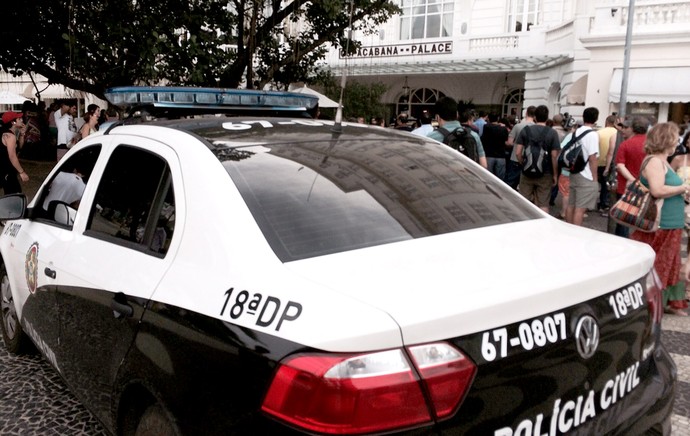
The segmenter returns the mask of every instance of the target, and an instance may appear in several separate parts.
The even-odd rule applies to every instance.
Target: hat
[[[2,120],[3,124],[8,124],[17,119],[23,117],[22,113],[17,112],[7,111],[2,116]]]

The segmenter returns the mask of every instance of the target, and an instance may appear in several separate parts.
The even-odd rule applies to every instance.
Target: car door
[[[84,174],[89,174],[96,162],[101,150],[101,144],[94,144],[75,153],[69,158],[61,161],[38,193],[27,220],[8,223],[4,232],[15,235],[6,263],[14,292],[15,306],[19,312],[23,328],[49,362],[61,373],[63,367],[59,347],[59,318],[57,300],[57,271],[64,265],[65,255],[74,239],[74,231],[72,222],[56,222],[52,213],[42,207],[45,199],[51,194],[57,191],[58,180],[65,175],[74,180],[77,189],[70,193],[70,199],[72,214],[76,214],[80,198],[84,191],[88,178],[79,176],[75,172],[76,166]]]
[[[180,179],[175,153],[163,144],[141,138],[122,138],[118,136],[102,171],[89,198],[84,198],[81,208],[87,207],[74,224],[81,230],[75,237],[68,254],[70,261],[60,272],[58,291],[58,304],[60,312],[60,351],[71,358],[63,365],[62,374],[74,392],[102,420],[110,426],[111,388],[119,367],[131,345],[136,333],[138,323],[147,302],[169,265],[172,254],[169,248],[175,229],[176,184],[174,178]]]

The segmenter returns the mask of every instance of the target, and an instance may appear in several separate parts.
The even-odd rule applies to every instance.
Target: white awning
[[[301,93],[306,94],[312,95],[318,97],[319,101],[319,108],[337,108],[339,103],[322,94],[304,85],[304,86],[292,88],[289,88],[289,92]]]
[[[663,68],[629,68],[627,90],[627,102],[638,103],[657,103],[690,102],[690,67],[667,67]],[[615,69],[610,83],[609,94],[609,102],[620,102],[623,69]]]
[[[28,99],[23,96],[21,96],[12,92],[3,90],[4,91],[0,91],[0,104],[21,104],[23,103]]]
[[[40,91],[41,99],[79,98],[84,98],[84,93],[66,87],[58,84],[53,84],[49,85],[45,83],[38,83],[36,87],[33,85],[28,85],[23,94],[24,96],[32,98],[36,97],[37,89]]]

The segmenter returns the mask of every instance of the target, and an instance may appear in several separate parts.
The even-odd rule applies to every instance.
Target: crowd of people
[[[61,99],[47,106],[43,100],[37,104],[28,100],[22,106],[22,111],[7,111],[2,114],[0,129],[3,145],[0,149],[0,181],[5,194],[22,192],[21,182],[27,182],[29,177],[21,166],[20,158],[24,159],[44,161],[58,161],[68,149],[87,136],[97,131],[100,125],[107,120],[107,116],[98,105],[92,104],[88,105],[83,116],[83,121],[77,120],[77,101],[73,99]]]
[[[619,224],[614,227],[616,235],[649,244],[656,252],[655,268],[664,287],[663,295],[666,312],[682,316],[687,316],[686,282],[690,284],[690,261],[683,270],[681,263],[681,242],[684,230],[688,229],[690,217],[686,215],[690,186],[690,124],[679,125],[673,122],[656,122],[652,117],[640,116],[619,117],[615,114],[608,115],[599,127],[599,111],[593,107],[585,108],[580,119],[559,113],[550,117],[547,106],[531,106],[526,109],[524,118],[517,123],[496,114],[459,109],[458,101],[443,96],[435,105],[433,115],[425,110],[412,125],[406,113],[400,114],[390,126],[444,142],[449,132],[462,127],[469,130],[477,145],[477,162],[546,212],[560,205],[555,215],[574,225],[581,225],[590,212],[608,216],[609,209],[624,193],[627,185],[639,179],[657,199],[663,199],[659,229],[650,233],[636,231],[631,233],[629,228]],[[582,170],[571,173],[557,164],[559,152],[572,141],[581,142],[586,162]],[[529,154],[536,143],[541,163],[538,171],[534,171],[534,157]],[[385,126],[379,118],[370,123]]]

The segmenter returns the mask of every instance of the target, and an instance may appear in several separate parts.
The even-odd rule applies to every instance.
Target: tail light
[[[661,321],[663,314],[663,308],[662,285],[656,272],[653,268],[646,276],[645,296],[650,319],[648,324],[642,337],[642,347],[640,353],[640,360],[645,361],[655,351],[660,340],[661,325]]]
[[[446,342],[412,347],[408,349],[414,363],[414,368],[403,349],[356,355],[309,354],[292,357],[282,363],[276,373],[262,405],[262,410],[273,417],[305,430],[330,434],[356,434],[387,431],[430,424],[436,419],[447,417],[457,410],[474,377],[476,366],[465,356]]]
[[[662,294],[663,286],[658,275],[653,268],[648,274],[646,278],[646,282],[645,293],[648,305],[648,309],[652,320],[655,325],[660,325],[663,314],[663,299]]]

